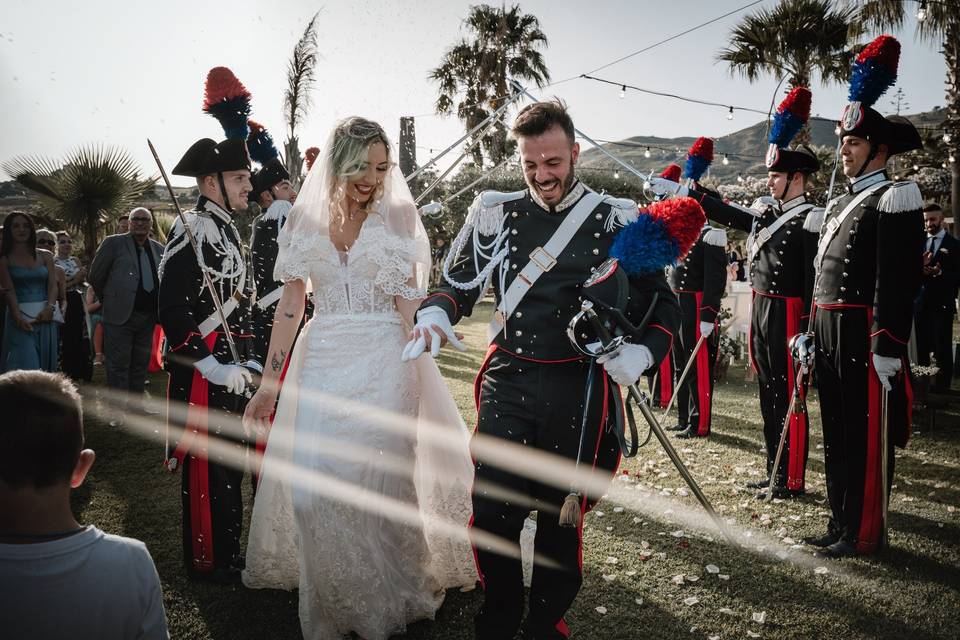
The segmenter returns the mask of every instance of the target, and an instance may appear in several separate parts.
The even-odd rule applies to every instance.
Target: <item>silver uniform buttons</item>
[[[519,354],[523,353],[523,351],[522,347],[517,347],[516,350],[517,353]]]
[[[594,255],[598,255],[599,254],[599,250],[598,248],[594,248],[592,251],[592,252]]]
[[[521,337],[522,336],[522,332],[521,330],[517,330],[516,329],[515,334],[517,337]]]
[[[515,314],[516,317],[518,318],[522,318],[523,315],[521,311],[517,311]]]
[[[594,238],[599,239],[601,236],[602,235],[598,232],[595,232],[594,234]]]
[[[511,232],[512,235],[517,235],[518,232],[517,229],[512,229]]]
[[[511,214],[513,218],[517,218],[519,214],[516,212],[512,212],[512,214]]]
[[[602,214],[598,213],[595,215],[595,219],[600,220],[602,219]]]

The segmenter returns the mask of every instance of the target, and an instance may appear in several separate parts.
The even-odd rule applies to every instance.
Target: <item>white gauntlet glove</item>
[[[892,391],[891,379],[899,372],[902,363],[899,358],[890,357],[873,354],[872,356],[874,368],[881,383],[886,391]]]
[[[715,325],[714,323],[701,321],[699,325],[701,335],[705,338],[709,337],[712,333],[714,329]]]
[[[207,381],[212,384],[225,387],[231,392],[238,395],[243,395],[247,384],[252,382],[251,372],[245,366],[220,363],[212,354],[200,360],[193,365]]]
[[[623,343],[614,351],[599,357],[596,362],[603,365],[605,370],[618,385],[624,386],[636,383],[642,374],[654,364],[654,358],[649,348],[643,345],[638,345],[627,343]]]
[[[452,346],[461,351],[466,351],[467,347],[457,338],[446,312],[440,307],[431,306],[416,312],[416,323],[413,328],[413,337],[406,345],[401,356],[402,361],[414,360],[424,353],[426,349],[426,335],[430,340],[430,355],[435,358],[439,353],[441,346],[441,337],[438,332],[442,333]]]
[[[683,186],[676,182],[660,177],[652,177],[647,182],[648,189],[659,197],[684,196],[688,196],[688,191],[687,187]]]

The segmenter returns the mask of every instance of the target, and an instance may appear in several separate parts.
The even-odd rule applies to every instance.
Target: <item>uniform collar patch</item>
[[[557,213],[561,212],[575,204],[584,194],[586,190],[585,185],[578,179],[576,178],[570,190],[564,197],[558,205],[553,209],[542,201],[533,189],[528,188],[532,201],[547,212]]]
[[[233,221],[230,214],[219,205],[208,199],[202,198],[200,202],[200,206],[198,208],[213,215],[214,218],[218,218],[223,222],[229,224]]]
[[[889,179],[886,173],[885,169],[880,169],[853,180],[850,184],[848,188],[851,194],[855,194],[860,192],[876,183]]]
[[[781,212],[786,212],[802,204],[806,203],[805,195],[801,195],[794,198],[784,202],[780,203],[779,207]]]

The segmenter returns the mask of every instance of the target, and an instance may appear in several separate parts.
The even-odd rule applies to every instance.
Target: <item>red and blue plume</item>
[[[279,153],[271,135],[263,126],[250,118],[248,122],[250,133],[247,139],[247,147],[251,159],[263,165],[279,157]]]
[[[223,67],[214,67],[208,73],[206,80],[203,107],[203,111],[215,117],[223,127],[225,135],[228,139],[235,139],[246,140],[249,134],[248,117],[251,111],[250,99],[251,94],[229,68]]]
[[[682,175],[682,170],[680,166],[674,163],[670,163],[663,171],[660,175],[660,177],[671,181],[679,183]]]
[[[694,181],[698,181],[713,161],[714,151],[713,139],[706,137],[699,137],[689,149],[686,161],[685,170],[686,176]]]
[[[875,39],[862,50],[855,60],[852,71],[848,97],[851,102],[859,102],[865,106],[872,106],[887,89],[896,82],[901,45],[893,36],[883,35]]]
[[[811,108],[812,95],[809,89],[805,87],[795,87],[779,105],[775,114],[768,138],[768,142],[782,148],[786,148],[792,140],[808,121]]]
[[[643,275],[655,273],[682,260],[696,242],[706,221],[706,217],[700,204],[692,198],[681,197],[654,203],[639,212],[637,220],[627,225],[617,233],[610,248],[609,256],[616,258],[628,275]]]
[[[304,157],[307,171],[310,171],[320,152],[320,148],[313,146],[315,147],[309,147],[305,152]]]

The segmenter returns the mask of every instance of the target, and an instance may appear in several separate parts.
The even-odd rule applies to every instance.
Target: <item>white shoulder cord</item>
[[[489,286],[493,270],[500,263],[505,262],[500,274],[501,291],[504,284],[508,261],[504,262],[510,248],[504,243],[509,234],[507,230],[501,228],[499,232],[490,242],[482,243],[476,219],[479,215],[479,210],[476,216],[470,216],[454,240],[450,251],[445,258],[443,268],[444,279],[455,288],[463,290],[469,290],[481,286],[480,297]],[[468,234],[472,234],[473,244],[473,258],[477,276],[465,283],[454,280],[450,274],[450,269],[466,245]],[[481,268],[480,264],[480,259],[486,259],[488,263]],[[500,227],[505,217],[501,216]]]

